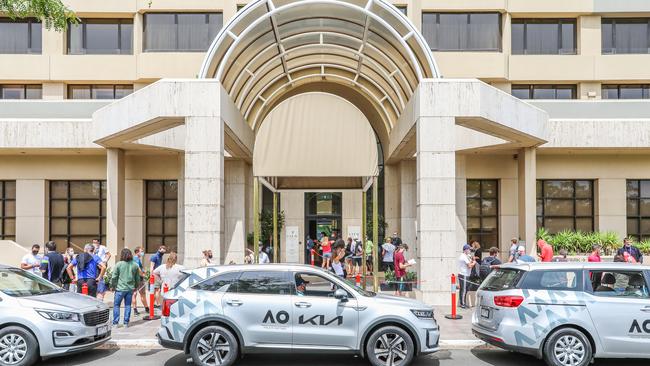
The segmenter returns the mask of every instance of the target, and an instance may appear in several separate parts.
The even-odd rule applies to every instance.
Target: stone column
[[[391,236],[393,232],[398,232],[401,238],[400,217],[400,170],[398,164],[392,164],[390,165],[385,165],[384,170],[384,182],[385,199],[384,212],[385,220],[388,225],[386,234]]]
[[[455,117],[420,117],[416,125],[417,157],[416,161],[417,219],[418,224],[417,233],[417,266],[421,282],[420,288],[422,300],[429,304],[447,304],[449,300],[449,275],[457,272],[456,263],[460,245],[457,241],[456,181],[455,130]]]
[[[185,250],[185,178],[185,154],[181,153],[178,157],[179,170],[177,188],[177,247],[180,263],[185,264],[184,260]]]
[[[15,241],[22,246],[28,249],[34,244],[41,244],[49,238],[48,227],[49,220],[47,207],[48,207],[47,181],[40,179],[18,179],[16,182],[16,207],[15,211],[16,219],[16,236]],[[12,265],[17,265],[17,263],[12,263]],[[65,247],[59,249],[63,250]]]
[[[237,263],[242,263],[245,255],[246,235],[246,208],[245,204],[246,184],[246,162],[242,160],[233,160],[225,162],[225,185],[224,189],[225,211],[225,240],[222,246],[222,254],[223,264],[228,264],[231,260]]]
[[[125,224],[125,166],[124,151],[120,149],[111,148],[107,150],[107,166],[106,215],[106,244],[109,250],[112,254],[111,262],[115,263],[116,258],[119,260],[120,251],[124,248]]]
[[[595,230],[603,232],[608,231],[612,231],[616,232],[621,240],[627,235],[627,211],[626,200],[621,198],[627,196],[627,181],[623,178],[599,178],[594,188],[597,192],[594,196],[597,200],[595,207]]]
[[[518,155],[518,198],[519,236],[520,240],[524,240],[526,244],[527,252],[531,253],[536,256],[536,166],[536,147],[520,149]]]
[[[455,176],[456,187],[456,243],[461,244],[467,242],[467,197],[466,190],[467,186],[466,171],[466,155],[463,155],[456,153],[456,178]]]
[[[415,160],[404,160],[399,163],[400,169],[400,233],[400,238],[410,246],[414,253],[416,249],[416,218],[417,214],[416,209],[416,167]]]
[[[223,124],[219,117],[189,117],[185,118],[186,134],[185,141],[184,188],[184,250],[183,254],[185,267],[197,267],[202,257],[202,249],[212,249],[215,262],[220,263],[223,257],[221,250],[224,236],[224,141]]]

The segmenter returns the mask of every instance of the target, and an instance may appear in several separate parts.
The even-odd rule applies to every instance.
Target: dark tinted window
[[[226,273],[212,277],[192,287],[192,288],[197,290],[212,291],[218,291],[221,289],[227,292],[229,289],[223,287],[228,286],[234,283],[240,276],[242,272],[230,272]],[[237,289],[230,289],[230,292],[232,292]]]
[[[591,283],[593,294],[597,296],[617,297],[650,298],[650,291],[648,287],[647,282],[642,271],[631,271],[610,270],[606,271],[589,271],[589,279]]]
[[[581,290],[582,276],[582,271],[566,270],[545,271],[534,271],[528,272],[523,281],[521,288],[533,290],[555,290],[576,291]]]
[[[26,85],[22,84],[20,85],[0,85],[0,99],[42,99],[42,85]]]
[[[537,227],[543,227],[551,233],[557,233],[566,230],[574,231],[591,232],[594,230],[594,182],[591,180],[538,180],[536,189],[537,201]]]
[[[576,99],[577,94],[575,85],[531,85],[512,85],[512,95],[520,99]]]
[[[650,28],[650,18],[619,18],[602,19],[602,25],[601,29],[602,37],[602,54],[646,54],[650,52],[650,34],[648,33]]]
[[[523,271],[518,270],[514,269],[506,269],[500,268],[498,269],[494,269],[486,279],[481,286],[481,290],[492,291],[498,291],[511,289],[516,288],[519,281],[522,275]]]
[[[467,180],[466,185],[467,225],[468,244],[475,240],[480,242],[484,248],[498,245],[498,180]]]
[[[32,19],[20,20],[15,21],[7,18],[0,18],[0,54],[40,54],[42,50],[42,26],[41,22]]]
[[[152,13],[144,15],[144,51],[206,51],[223,25],[223,17],[221,13],[180,13],[176,14],[160,13],[159,14]]]
[[[68,99],[119,99],[133,92],[133,85],[114,85],[100,84],[98,85],[68,85]]]
[[[80,24],[70,24],[68,28],[68,54],[132,54],[133,22],[131,19],[84,19]]]
[[[650,85],[632,84],[624,84],[622,85],[602,85],[602,99],[650,99]]]
[[[512,19],[512,54],[534,54],[538,55],[547,54],[576,54],[576,19]]]
[[[288,272],[280,271],[249,271],[243,272],[237,283],[237,293],[262,294],[272,294],[289,295],[291,291],[291,286]]]
[[[430,48],[435,51],[501,51],[501,15],[498,13],[424,13],[422,20],[422,32]]]

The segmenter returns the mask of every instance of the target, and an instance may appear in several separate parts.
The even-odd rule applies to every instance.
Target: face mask
[[[39,251],[32,251],[33,256],[34,255],[37,255]]]
[[[212,253],[211,255],[210,253],[208,256],[209,259],[212,259],[213,257]]]

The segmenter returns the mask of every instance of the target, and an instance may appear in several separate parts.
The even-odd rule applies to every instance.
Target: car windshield
[[[0,269],[0,290],[7,295],[15,297],[19,297],[41,295],[60,292],[61,289],[44,279],[29,272],[18,269]]]
[[[481,286],[479,289],[489,291],[498,291],[511,289],[515,288],[521,276],[522,271],[515,269],[509,269],[499,268],[492,271]]]

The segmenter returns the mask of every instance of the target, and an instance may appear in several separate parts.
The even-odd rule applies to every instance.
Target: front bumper
[[[89,326],[79,323],[60,323],[52,324],[47,331],[46,339],[39,340],[39,346],[42,358],[48,358],[63,355],[81,352],[94,348],[106,342],[111,339],[111,326],[108,321],[107,323],[94,326]],[[106,332],[98,333],[98,329],[104,327]]]
[[[440,336],[440,328],[439,327],[435,328],[423,329],[422,328],[420,338],[420,348],[419,353],[420,355],[429,354],[436,352],[440,350],[439,344]]]

